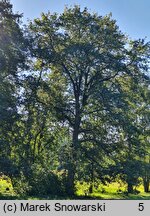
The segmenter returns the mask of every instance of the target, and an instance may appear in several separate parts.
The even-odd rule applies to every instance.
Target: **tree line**
[[[29,22],[26,26],[21,25],[21,15],[13,12],[12,5],[9,0],[0,0],[0,7],[0,171],[11,178],[15,190],[24,194],[65,194],[72,195],[76,193],[76,181],[85,181],[91,185],[89,189],[91,194],[96,182],[105,183],[120,179],[128,185],[127,191],[133,193],[133,188],[142,178],[145,192],[149,192],[150,170],[150,129],[149,125],[150,119],[150,85],[149,68],[150,44],[143,39],[132,40],[122,33],[111,15],[101,16],[95,13],[90,13],[86,7],[81,11],[80,6],[66,7],[62,14],[53,13],[41,14],[41,17]]]

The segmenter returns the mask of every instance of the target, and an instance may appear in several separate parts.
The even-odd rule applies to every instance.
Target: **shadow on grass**
[[[1,194],[0,192],[0,200],[16,200],[20,197],[14,195],[6,194]]]
[[[96,194],[94,195],[93,193],[93,197],[96,199],[111,200],[150,200],[150,192],[148,193],[143,193],[145,192],[138,194],[132,194],[120,193],[122,194],[114,193],[110,193],[100,194]]]
[[[55,195],[45,196],[24,196],[5,194],[0,194],[0,200],[150,200],[150,193],[141,193],[137,195],[133,194],[127,194],[129,195],[123,194],[110,194],[106,193],[108,194],[98,194],[86,196],[59,196]]]
[[[90,200],[101,199],[100,197],[86,196],[59,196],[55,195],[45,196],[20,196],[5,194],[0,194],[0,200]]]

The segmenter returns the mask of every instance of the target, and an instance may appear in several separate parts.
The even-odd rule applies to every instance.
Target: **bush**
[[[41,165],[34,165],[32,168],[32,174],[29,179],[29,184],[31,188],[30,189],[28,193],[30,195],[63,195],[64,193],[64,189],[62,179],[55,173],[51,171],[46,168],[41,167]]]
[[[24,196],[29,193],[30,189],[31,191],[31,186],[30,186],[28,181],[27,179],[21,171],[20,174],[20,175],[12,179],[14,191],[16,192],[16,194],[23,196]]]

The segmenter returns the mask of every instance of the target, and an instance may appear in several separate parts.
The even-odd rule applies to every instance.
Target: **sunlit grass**
[[[11,180],[10,179],[6,179],[0,178],[0,193],[3,194],[11,194],[15,193],[13,192],[13,188],[11,182]]]
[[[145,193],[144,190],[143,185],[140,185],[136,187],[133,188],[139,193],[135,194],[128,194],[127,191],[127,185],[120,181],[121,182],[113,182],[105,185],[103,184],[99,184],[99,186],[93,189],[93,193],[92,194],[88,194],[89,184],[84,182],[84,183],[77,182],[77,195],[80,196],[85,196],[85,200],[87,196],[87,198],[94,197],[97,199],[129,199],[133,200],[144,199],[150,199],[150,193]]]
[[[135,188],[138,192],[138,194],[127,194],[127,185],[121,182],[115,182],[107,184],[106,185],[100,184],[94,187],[93,188],[93,193],[89,195],[89,183],[83,182],[77,182],[76,185],[77,192],[75,197],[61,196],[54,195],[44,196],[25,196],[23,197],[15,194],[12,186],[11,181],[9,178],[5,179],[0,178],[0,198],[3,199],[12,199],[37,200],[55,200],[62,199],[60,200],[67,199],[115,199],[119,199],[138,200],[143,200],[141,199],[147,200],[145,199],[150,200],[150,193],[145,193],[142,185],[141,185]]]

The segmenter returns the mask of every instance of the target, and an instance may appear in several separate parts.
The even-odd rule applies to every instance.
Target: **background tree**
[[[150,174],[149,170],[150,164],[150,148],[149,127],[150,118],[149,99],[149,84],[145,86],[142,86],[141,94],[142,93],[143,100],[138,110],[138,125],[140,130],[139,139],[141,145],[140,152],[140,160],[142,164],[142,168],[141,176],[143,179],[144,190],[145,192],[149,192]]]
[[[19,22],[21,15],[12,13],[12,6],[8,0],[2,0],[0,3],[0,62],[0,138],[0,167],[2,171],[9,174],[13,171],[13,167],[12,169],[13,164],[11,160],[12,140],[13,138],[11,133],[13,126],[15,122],[19,116],[17,111],[18,99],[17,101],[18,95],[17,89],[18,81],[18,72],[24,68],[25,64],[25,45],[24,47],[25,42],[23,36],[22,30],[19,26]]]

